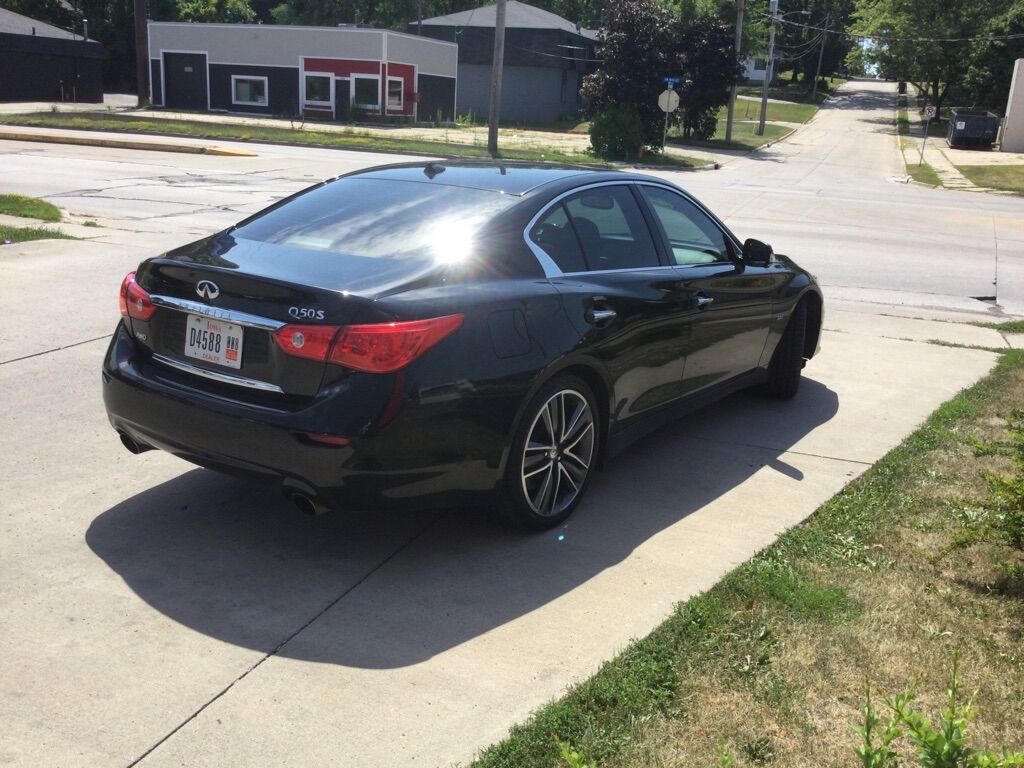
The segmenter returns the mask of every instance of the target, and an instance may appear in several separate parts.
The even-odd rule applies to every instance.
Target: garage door
[[[165,107],[173,109],[204,111],[208,109],[207,62],[205,54],[178,53],[165,53],[163,55],[165,98]]]

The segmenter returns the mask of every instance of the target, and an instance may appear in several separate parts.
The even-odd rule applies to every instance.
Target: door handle
[[[702,294],[698,294],[695,299],[696,304],[698,309],[704,310],[714,302],[713,298]]]
[[[586,321],[591,324],[598,325],[607,323],[614,319],[617,315],[616,311],[608,307],[589,308],[585,314]]]

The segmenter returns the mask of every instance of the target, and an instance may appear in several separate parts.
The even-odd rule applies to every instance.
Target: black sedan
[[[540,530],[558,524],[579,504],[595,471],[626,444],[673,418],[740,388],[758,386],[774,396],[793,397],[803,366],[817,349],[822,317],[822,295],[812,276],[755,239],[742,243],[690,194],[659,178],[582,168],[507,164],[397,164],[346,175],[309,188],[216,235],[145,261],[122,282],[119,322],[103,364],[103,394],[111,423],[132,453],[159,448],[208,468],[273,478],[303,511],[473,502],[493,498],[510,521]]]

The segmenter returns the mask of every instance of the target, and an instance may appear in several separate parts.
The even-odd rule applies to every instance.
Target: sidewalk
[[[1013,194],[1002,190],[997,190],[976,185],[958,169],[956,165],[1024,165],[1024,153],[1010,153],[993,151],[952,149],[943,138],[929,135],[924,151],[923,160],[934,169],[945,188],[999,194]],[[921,154],[921,146],[925,129],[924,121],[911,105],[908,109],[908,116],[911,122],[911,133],[903,137],[911,143],[905,150],[907,165],[916,164]]]

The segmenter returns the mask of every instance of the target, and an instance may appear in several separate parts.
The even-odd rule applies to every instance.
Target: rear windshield
[[[496,192],[430,183],[363,178],[340,179],[310,191],[275,209],[258,216],[233,232],[235,236],[256,241],[370,258],[461,260],[472,253],[475,238],[482,224],[517,201],[516,197]]]

